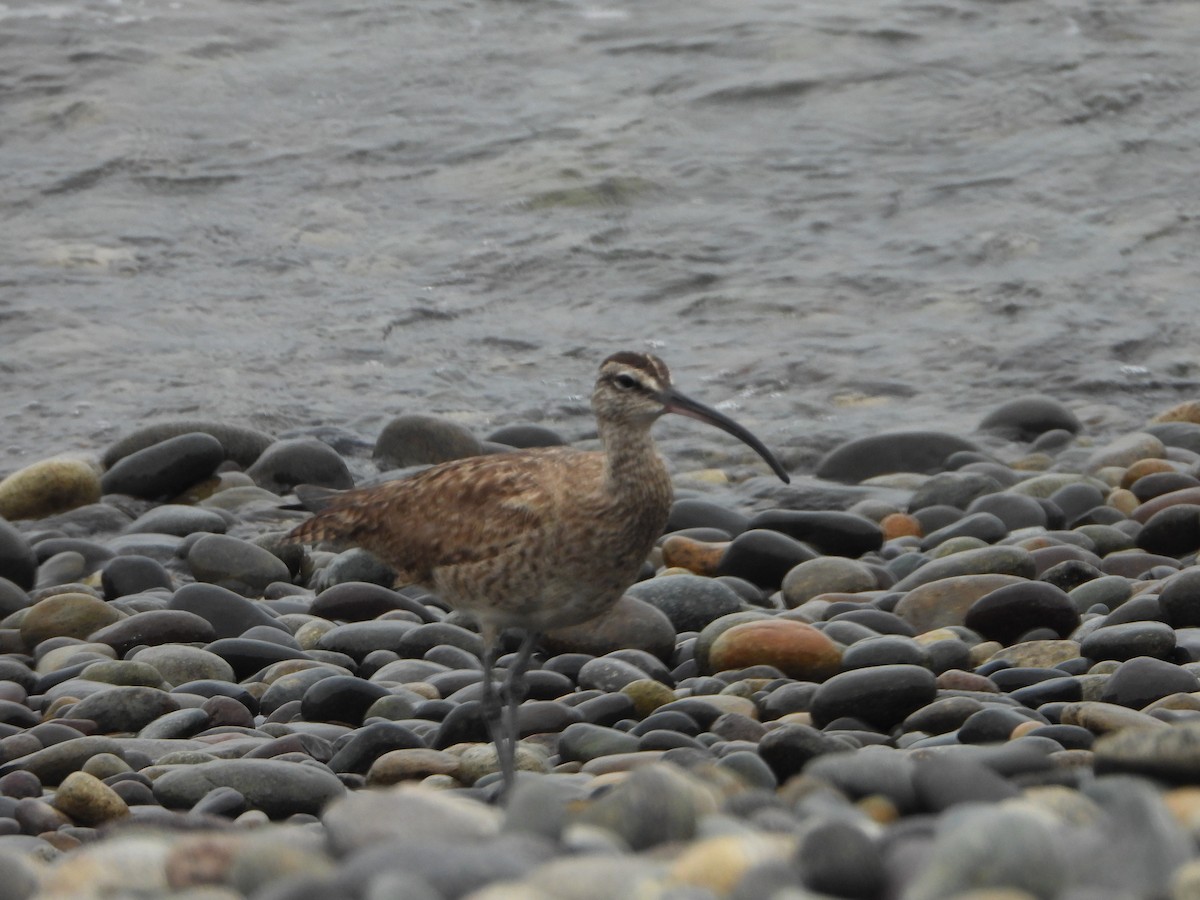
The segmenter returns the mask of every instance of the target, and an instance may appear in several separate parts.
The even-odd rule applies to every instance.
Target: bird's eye
[[[638,382],[632,375],[622,373],[615,376],[613,382],[617,387],[623,390],[628,390],[637,386]]]

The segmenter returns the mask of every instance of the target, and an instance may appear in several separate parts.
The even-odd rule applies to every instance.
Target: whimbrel
[[[524,677],[538,633],[591,620],[611,608],[638,576],[648,554],[666,524],[672,500],[671,480],[650,434],[651,425],[664,413],[682,414],[721,428],[753,448],[785,483],[790,480],[784,468],[755,436],[725,415],[676,391],[665,363],[651,354],[621,351],[604,360],[591,399],[603,450],[587,451],[565,447],[538,448],[456,460],[431,467],[410,478],[320,497],[326,507],[291,531],[290,539],[309,543],[329,540],[356,545],[372,552],[398,571],[397,584],[420,584],[477,621],[484,641],[482,708],[497,754],[506,792],[513,783],[518,732],[516,717]],[[508,627],[523,630],[523,640],[506,676],[501,696],[492,679],[499,634]]]

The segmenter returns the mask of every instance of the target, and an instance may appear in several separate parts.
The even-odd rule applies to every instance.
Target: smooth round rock
[[[966,626],[988,639],[1008,645],[1035,628],[1048,628],[1061,638],[1068,635],[1080,624],[1080,615],[1072,600],[1065,591],[1047,582],[1030,581],[1001,587],[976,600],[968,610],[964,620]]]
[[[748,522],[747,529],[766,529],[779,532],[816,549],[823,554],[857,558],[867,553],[879,550],[883,542],[883,531],[876,522],[855,513],[831,510],[806,510],[770,509],[757,514]]]
[[[1157,512],[1148,519],[1137,536],[1136,545],[1147,552],[1165,556],[1180,557],[1200,549],[1200,504],[1187,503],[1169,506]]]
[[[119,611],[103,601],[89,594],[69,592],[46,597],[29,608],[20,624],[20,637],[26,647],[33,648],[44,640],[55,637],[68,637],[86,639],[90,634],[123,618]]]
[[[373,620],[391,611],[405,610],[413,613],[426,622],[433,620],[430,611],[417,600],[390,588],[367,582],[343,582],[328,588],[320,593],[313,602],[309,610],[311,615],[333,621],[352,622]]]
[[[927,668],[908,665],[886,665],[846,672],[834,676],[819,686],[813,697],[811,711],[814,723],[820,728],[842,717],[858,719],[884,731],[899,723],[916,710],[934,700],[937,691],[935,677]]]
[[[723,550],[717,561],[714,574],[738,577],[764,588],[772,590],[778,588],[787,573],[799,563],[817,558],[817,553],[810,547],[780,532],[761,528],[752,528],[738,535]]]
[[[1084,464],[1086,472],[1095,472],[1106,467],[1118,467],[1125,468],[1141,459],[1164,458],[1165,448],[1161,440],[1153,435],[1145,432],[1135,432],[1120,436],[1092,452]]]
[[[197,581],[211,583],[243,595],[259,595],[273,582],[291,582],[290,572],[284,562],[266,550],[254,544],[227,535],[207,534],[193,544],[187,555],[187,563]]]
[[[961,451],[978,451],[979,447],[965,439],[941,432],[917,430],[886,433],[851,440],[836,447],[824,456],[818,464],[815,473],[818,478],[854,484],[876,476],[899,472],[910,472],[932,474],[941,470],[946,459],[954,453]]]
[[[372,454],[382,468],[402,468],[410,466],[433,464],[478,455],[482,452],[482,443],[467,428],[451,420],[424,414],[405,414],[390,421],[379,435]]]
[[[630,587],[625,594],[648,604],[663,613],[676,631],[698,631],[719,617],[741,609],[742,602],[738,594],[725,584],[711,579],[689,574],[676,574],[645,580]]]
[[[985,574],[1000,575],[1011,575],[1028,579],[1034,578],[1036,574],[1036,564],[1029,552],[1019,547],[1001,545],[964,550],[927,562],[892,586],[894,590],[905,591],[935,581],[956,576]]]
[[[157,561],[148,557],[132,554],[115,557],[104,564],[101,570],[101,584],[106,598],[111,600],[130,595],[138,594],[160,588],[172,589],[174,585],[170,573]]]
[[[969,471],[940,472],[918,486],[909,501],[907,511],[911,514],[917,514],[931,507],[948,507],[960,510],[964,510],[977,498],[983,495],[998,492],[1004,487],[999,481],[987,475]]]
[[[91,463],[81,459],[53,458],[32,463],[0,480],[0,517],[10,520],[42,518],[99,501],[101,494],[99,474]]]
[[[94,721],[98,731],[106,733],[121,732],[136,732],[159,717],[180,708],[179,701],[167,692],[156,688],[141,686],[115,686],[90,694],[79,701],[72,709],[72,717]]]
[[[1032,394],[1014,398],[999,405],[986,414],[977,427],[979,431],[990,432],[1009,440],[1031,442],[1047,431],[1060,430],[1075,434],[1081,430],[1081,422],[1062,402],[1044,395]]]
[[[297,814],[318,815],[328,803],[345,794],[345,788],[337,777],[326,768],[270,759],[221,759],[170,769],[153,782],[154,797],[165,807],[189,809],[215,788],[224,787],[232,788],[244,797],[248,806],[262,811],[272,818],[278,819]]]
[[[184,537],[197,532],[224,533],[227,529],[228,523],[225,517],[212,510],[180,504],[163,504],[148,510],[123,529],[125,533],[140,533],[167,534]]]
[[[968,807],[940,821],[935,841],[919,874],[905,889],[906,900],[931,900],[967,895],[989,888],[994,890],[1015,889],[1019,896],[1049,899],[1059,896],[1069,881],[1067,849],[1041,814],[1028,810],[992,805]]]
[[[975,574],[952,576],[923,584],[908,590],[895,606],[894,613],[910,624],[919,634],[943,627],[963,625],[968,609],[982,597],[998,589],[1009,585],[1026,583],[1026,579],[1008,575]]]
[[[614,729],[586,722],[570,724],[559,736],[558,751],[561,758],[566,761],[584,762],[610,755],[635,752],[638,748],[638,737]]]
[[[310,660],[314,658],[305,653],[274,642],[244,638],[227,638],[217,640],[203,648],[228,662],[233,668],[237,679],[243,679],[272,664],[289,660]]]
[[[878,585],[874,572],[863,563],[841,557],[821,557],[796,565],[787,573],[781,586],[781,591],[784,601],[790,608],[794,608],[821,594],[830,593],[857,593],[876,589]]]
[[[1100,627],[1086,635],[1080,643],[1080,651],[1082,655],[1094,660],[1129,660],[1139,656],[1147,656],[1163,659],[1169,658],[1175,649],[1176,641],[1174,630],[1162,622],[1132,622],[1124,624]]]
[[[265,626],[287,633],[287,629],[262,603],[251,600],[218,585],[202,583],[193,583],[182,587],[175,592],[168,604],[170,609],[182,611],[199,616],[210,624],[217,639],[238,637],[251,628]]]
[[[772,666],[789,677],[805,681],[821,682],[837,673],[841,664],[841,652],[836,644],[818,630],[809,625],[787,619],[769,618],[735,625],[719,634],[709,647],[704,671],[713,672],[745,668],[756,665]]]
[[[164,609],[136,613],[95,631],[89,636],[89,640],[111,646],[120,657],[138,645],[180,644],[196,642],[205,643],[212,641],[216,636],[210,622],[187,611]]]
[[[133,659],[138,662],[152,667],[167,684],[174,686],[194,681],[213,680],[225,682],[235,682],[235,669],[225,660],[216,654],[197,647],[168,643],[156,646],[150,646],[137,652]]]
[[[1156,700],[1174,693],[1191,693],[1200,691],[1200,678],[1185,669],[1164,660],[1143,656],[1124,661],[1107,680],[1100,697],[1102,701],[1140,710]]]
[[[1097,774],[1132,773],[1176,783],[1193,784],[1200,780],[1200,721],[1186,721],[1161,729],[1139,728],[1127,728],[1104,735],[1096,740],[1093,749]]]
[[[36,554],[22,533],[0,516],[0,576],[25,590],[29,590],[34,587],[38,565]]]
[[[847,647],[842,655],[841,666],[846,670],[893,664],[914,665],[932,669],[930,655],[926,648],[912,638],[901,635],[887,634],[862,639]]]
[[[338,722],[357,727],[361,725],[366,712],[375,701],[389,694],[388,690],[381,685],[351,676],[336,675],[317,681],[306,690],[301,700],[301,714],[306,721],[325,722]]]
[[[1165,581],[1159,593],[1159,605],[1166,621],[1176,628],[1193,627],[1200,626],[1200,568],[1192,567],[1172,576]]]
[[[805,832],[795,855],[805,886],[816,893],[855,900],[869,900],[882,894],[886,881],[886,874],[879,848],[874,840],[862,829],[848,822],[834,820]]]
[[[276,441],[266,448],[246,473],[261,487],[280,495],[287,493],[300,483],[341,490],[354,487],[354,480],[342,456],[324,441],[309,437]]]
[[[173,496],[211,475],[225,458],[225,452],[221,442],[211,435],[201,432],[192,432],[167,439],[130,454],[117,461],[101,476],[101,485],[104,493],[117,493],[152,499]]]
[[[110,445],[103,454],[101,460],[104,467],[110,469],[127,456],[175,437],[200,432],[210,435],[221,443],[225,457],[234,461],[244,468],[252,464],[259,454],[272,442],[272,438],[264,433],[246,427],[202,420],[181,420],[173,422],[158,423],[142,427]]]
[[[56,790],[52,805],[78,824],[92,827],[129,816],[129,807],[120,796],[101,780],[81,771],[72,773],[65,778]]]

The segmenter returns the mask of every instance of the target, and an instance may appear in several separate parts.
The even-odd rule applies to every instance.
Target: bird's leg
[[[496,686],[493,671],[499,647],[499,630],[493,626],[485,625],[480,628],[485,646],[482,659],[482,693],[481,700],[483,717],[489,734],[497,751],[498,760],[505,783],[505,793],[511,787],[514,775],[511,757],[506,752],[505,746],[504,709],[501,695]]]
[[[525,693],[524,677],[530,662],[537,635],[531,631],[526,631],[519,646],[516,656],[507,671],[501,693],[504,703],[502,714],[502,724],[507,746],[506,753],[501,755],[501,767],[504,774],[507,792],[514,782],[516,749],[520,738],[518,719],[518,710]]]

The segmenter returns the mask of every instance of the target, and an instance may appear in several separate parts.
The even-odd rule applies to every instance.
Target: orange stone
[[[1155,416],[1151,421],[1155,423],[1182,422],[1200,423],[1200,401],[1187,401],[1172,407]]]
[[[711,577],[716,576],[719,563],[729,542],[708,542],[700,541],[680,535],[673,535],[666,538],[661,547],[664,566],[682,568],[699,575]]]
[[[1135,462],[1126,469],[1121,479],[1120,487],[1128,489],[1140,478],[1150,474],[1178,471],[1177,467],[1167,460],[1152,458],[1147,458]]]
[[[778,617],[748,622],[733,626],[716,638],[709,651],[709,669],[714,672],[764,665],[774,666],[789,677],[807,681],[823,681],[840,671],[841,651],[833,641],[810,625]]]
[[[924,535],[919,522],[915,517],[902,513],[893,513],[883,518],[879,524],[883,531],[885,541],[905,536],[911,536],[920,537]]]

